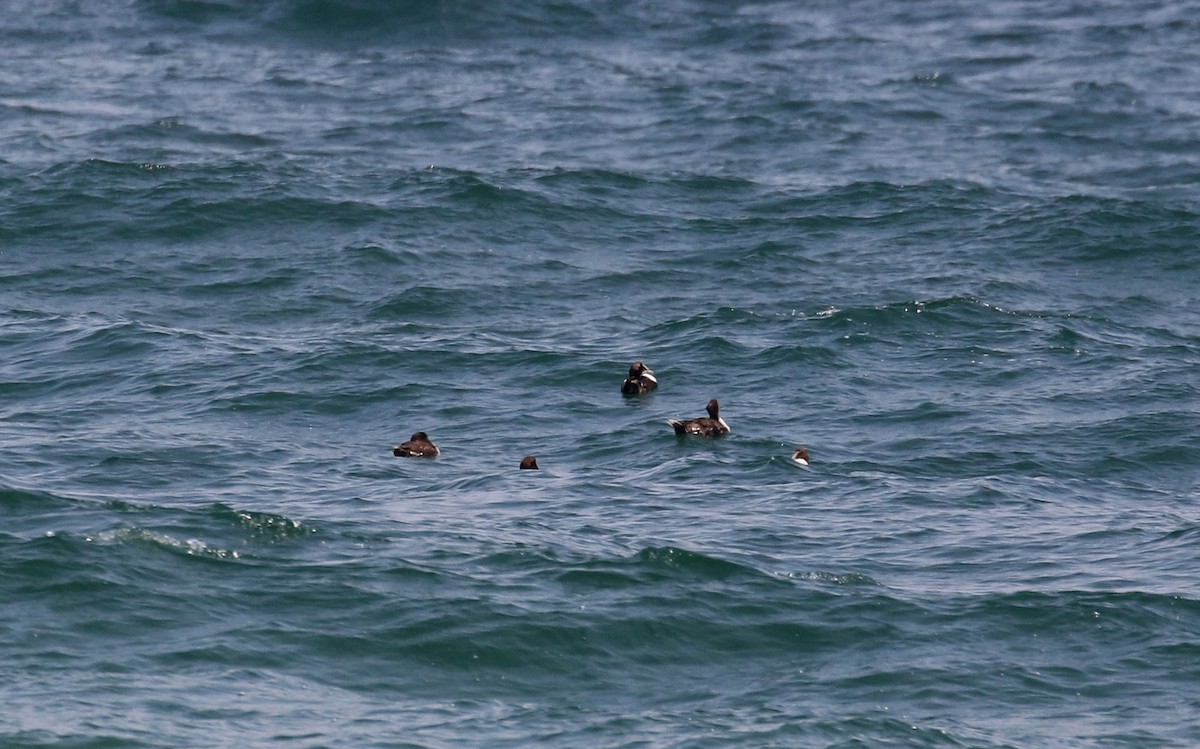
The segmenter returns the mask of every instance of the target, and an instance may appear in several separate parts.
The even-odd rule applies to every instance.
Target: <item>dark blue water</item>
[[[0,27],[0,736],[11,747],[1190,747],[1200,744],[1200,378],[1200,6],[1193,3],[803,3],[283,0],[261,3],[115,1],[11,3]],[[733,433],[721,440],[677,439],[666,420],[700,415],[715,396]],[[634,359],[655,369],[659,390],[623,399],[618,387]],[[442,448],[437,460],[396,459],[390,448],[422,429]],[[807,468],[788,459],[801,444],[813,455]],[[540,472],[516,469],[525,454],[537,454]]]

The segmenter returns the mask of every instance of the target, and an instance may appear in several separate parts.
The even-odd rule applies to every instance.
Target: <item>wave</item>
[[[5,230],[13,241],[44,241],[50,235],[78,240],[95,236],[128,240],[165,240],[188,242],[233,229],[319,223],[347,227],[368,226],[386,215],[384,208],[369,201],[343,199],[333,190],[311,187],[321,179],[302,170],[290,172],[252,161],[228,160],[211,163],[174,164],[89,160],[59,164],[34,176],[22,198],[5,207],[13,221]]]
[[[137,5],[143,14],[161,20],[198,25],[227,33],[231,23],[243,33],[267,31],[290,38],[331,43],[396,38],[419,42],[438,40],[478,40],[509,36],[557,37],[564,34],[593,36],[598,32],[600,18],[590,5],[554,0],[525,0],[500,6],[475,0],[391,2],[387,0],[275,0],[253,6],[216,2],[193,2],[185,0],[143,0]]]
[[[1076,194],[1053,197],[1015,213],[1002,213],[1000,219],[991,221],[985,228],[990,237],[1022,252],[1037,247],[1043,261],[1051,265],[1070,265],[1074,270],[1093,264],[1111,264],[1128,258],[1128,248],[1136,247],[1139,260],[1145,262],[1152,258],[1164,264],[1164,269],[1180,272],[1196,269],[1196,254],[1190,251],[1198,240],[1196,211],[1187,202],[1136,198],[1120,198]],[[1045,247],[1061,248],[1062,252],[1045,255]]]

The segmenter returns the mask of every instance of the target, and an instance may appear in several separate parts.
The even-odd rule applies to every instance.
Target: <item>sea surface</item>
[[[86,749],[248,747],[993,748],[1198,747],[1200,738],[1200,2],[969,1],[459,0],[14,0],[0,17],[0,746]],[[733,432],[723,439],[676,438],[667,419],[700,416],[713,397]],[[394,458],[390,448],[421,429],[443,450],[435,460]],[[657,373],[658,391],[627,399],[619,385],[636,359]],[[790,460],[797,445],[813,455],[807,468]],[[542,470],[516,468],[531,453]]]

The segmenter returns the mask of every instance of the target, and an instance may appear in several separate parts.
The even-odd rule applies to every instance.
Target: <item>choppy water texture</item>
[[[1192,747],[1200,740],[1200,586],[1197,582],[1200,322],[1200,7],[1194,3],[864,2],[458,2],[114,0],[9,4],[0,29],[0,523],[0,743],[13,747]],[[714,396],[734,433],[723,440],[676,439],[665,420],[699,415]],[[635,358],[653,367],[662,386],[643,398],[621,398],[619,384]],[[437,460],[397,460],[389,448],[421,429],[443,448]],[[813,453],[808,469],[788,460],[797,444]],[[524,454],[537,454],[542,471],[516,470]]]

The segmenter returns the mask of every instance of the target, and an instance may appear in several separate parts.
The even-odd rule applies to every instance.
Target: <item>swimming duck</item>
[[[792,456],[793,461],[802,466],[808,466],[810,461],[810,457],[806,448],[802,447],[797,447]]]
[[[621,392],[626,395],[636,395],[645,393],[656,389],[658,384],[654,373],[640,361],[636,361],[630,366],[627,379],[622,383]]]
[[[430,441],[427,434],[421,430],[412,435],[411,439],[393,447],[393,455],[399,457],[437,457],[440,453],[440,449]]]
[[[706,409],[709,417],[684,420],[668,420],[677,435],[694,435],[708,437],[718,437],[730,433],[730,429],[726,422],[719,416],[719,402],[715,399],[711,399],[708,403]]]
[[[519,468],[522,469],[538,470],[539,468],[535,455],[530,455],[523,458],[520,463]]]

